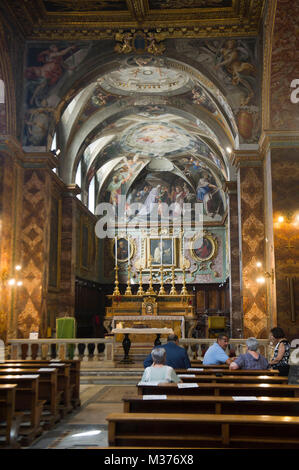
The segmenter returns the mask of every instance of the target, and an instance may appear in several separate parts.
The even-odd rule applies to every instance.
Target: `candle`
[[[130,260],[130,240],[128,235],[128,264]]]
[[[117,267],[117,235],[115,238],[115,264]]]

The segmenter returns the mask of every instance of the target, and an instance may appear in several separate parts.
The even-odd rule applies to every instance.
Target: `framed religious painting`
[[[218,249],[217,239],[210,234],[204,233],[203,235],[197,237],[193,239],[191,246],[191,255],[194,260],[204,262],[202,261],[207,261],[213,259],[217,254],[217,247]]]
[[[125,263],[127,262],[134,256],[135,252],[135,245],[134,240],[125,238],[123,237],[119,237],[121,238],[117,238],[117,247],[115,246],[116,242],[115,238],[113,239],[111,247],[111,252],[113,259],[120,263]]]
[[[175,239],[171,237],[152,237],[148,239],[147,252],[147,267],[149,267],[151,261],[152,267],[158,267],[162,266],[164,267],[176,265],[176,252]]]

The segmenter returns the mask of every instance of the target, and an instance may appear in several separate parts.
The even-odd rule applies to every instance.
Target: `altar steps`
[[[131,365],[123,365],[123,367],[118,367],[118,364],[116,363],[114,368],[97,368],[99,369],[85,367],[81,368],[80,377],[80,384],[92,384],[96,385],[101,384],[110,384],[135,385],[140,379],[143,373],[143,365],[139,363],[138,364],[134,363],[135,367],[133,369]]]

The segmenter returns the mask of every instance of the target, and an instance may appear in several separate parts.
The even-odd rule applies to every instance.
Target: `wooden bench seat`
[[[20,445],[18,441],[19,435],[20,425],[23,418],[23,412],[17,412],[15,409],[15,396],[16,392],[17,384],[0,384],[0,437],[4,439],[0,441],[1,447],[8,448],[18,448]]]
[[[80,379],[81,361],[73,359],[74,360],[68,359],[62,361],[54,359],[45,360],[35,359],[27,360],[29,359],[19,360],[10,360],[6,360],[5,363],[12,364],[39,364],[43,367],[51,366],[54,362],[56,364],[60,363],[66,364],[70,366],[70,376],[69,380],[70,386],[70,400],[72,405],[74,409],[81,406],[80,393]]]
[[[0,375],[0,384],[17,384],[15,399],[15,408],[16,410],[24,413],[20,428],[21,443],[25,445],[29,444],[37,437],[42,434],[43,430],[41,424],[41,414],[46,401],[39,399],[39,374],[28,374],[26,375]]]
[[[0,376],[6,375],[35,374],[39,374],[39,399],[45,401],[41,418],[43,422],[43,426],[46,430],[50,428],[60,421],[61,417],[58,407],[61,400],[63,391],[58,391],[57,384],[57,368],[42,368],[38,366],[34,368],[6,367],[0,364]]]
[[[258,396],[254,400],[248,399],[244,401],[236,399],[231,396],[187,396],[167,395],[167,398],[153,399],[146,399],[142,396],[136,396],[124,395],[123,400],[124,407],[123,411],[129,413],[174,413],[178,411],[181,413],[199,413],[222,414],[255,414],[282,415],[299,416],[299,398]]]
[[[180,374],[179,376],[182,381],[186,383],[194,383],[192,382],[201,383],[205,382],[214,383],[254,383],[279,384],[288,383],[288,377],[281,376],[253,375],[224,375],[218,376],[214,374],[212,375],[206,374],[202,375],[190,374]]]
[[[248,384],[207,383],[203,383],[197,384],[198,386],[190,388],[179,388],[177,384],[171,383],[170,384],[152,385],[137,385],[138,393],[140,395],[148,394],[155,395],[153,394],[174,395],[194,395],[237,396],[267,396],[290,397],[299,397],[299,385],[281,384],[254,384],[246,383]]]
[[[23,360],[25,361],[12,361],[8,360],[10,361],[5,361],[5,365],[9,365],[9,367],[20,367],[30,369],[33,364],[38,367],[45,367],[46,363],[50,367],[57,368],[58,372],[57,379],[57,386],[58,392],[62,392],[60,401],[59,406],[59,410],[62,417],[64,417],[73,410],[71,402],[71,398],[75,385],[70,383],[70,364],[64,363],[65,362],[40,361],[36,360],[32,361]]]
[[[211,368],[203,368],[197,367],[199,368],[181,369],[175,369],[176,374],[186,374],[207,375],[214,374],[231,375],[241,376],[246,375],[254,375],[252,376],[260,375],[275,376],[279,375],[279,370],[275,369],[260,370],[240,369],[233,370],[215,367]]]
[[[128,447],[167,448],[255,448],[288,448],[299,445],[299,417],[292,417],[261,415],[186,414],[176,413],[113,413],[107,416],[108,426],[108,438],[109,446],[120,447]]]

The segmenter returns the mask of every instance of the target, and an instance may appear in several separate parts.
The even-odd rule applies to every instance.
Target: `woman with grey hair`
[[[255,337],[251,337],[246,340],[247,352],[238,356],[230,365],[229,368],[233,370],[240,369],[253,369],[264,370],[268,368],[268,363],[267,359],[258,352],[259,343]]]
[[[165,365],[166,359],[166,352],[164,348],[159,347],[152,350],[151,354],[153,362],[153,364],[145,369],[142,377],[141,382],[149,382],[166,383],[172,382],[177,383],[181,381],[177,375],[172,367]]]

